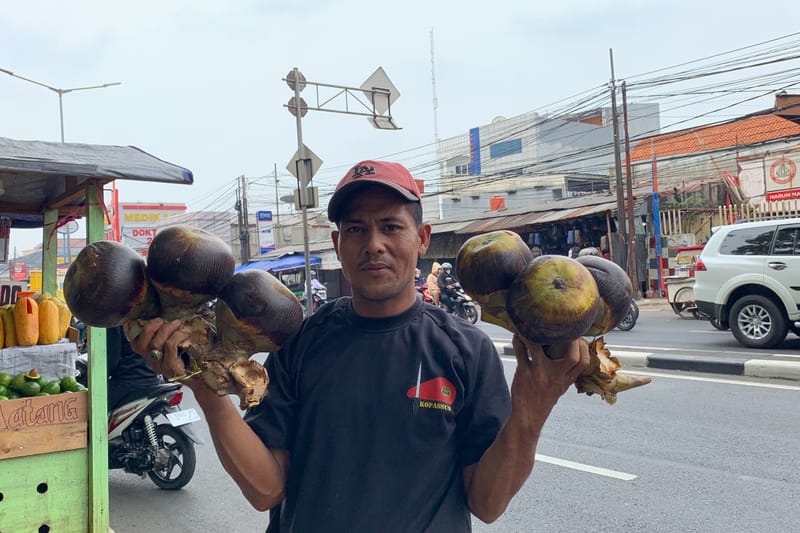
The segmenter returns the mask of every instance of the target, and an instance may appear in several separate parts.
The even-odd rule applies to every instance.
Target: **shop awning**
[[[258,260],[249,262],[239,266],[234,270],[237,272],[253,269],[257,269],[275,273],[283,271],[301,268],[305,266],[305,259],[303,255],[293,254],[270,260]],[[309,261],[310,265],[319,265],[322,261],[320,257],[314,256],[310,256]]]

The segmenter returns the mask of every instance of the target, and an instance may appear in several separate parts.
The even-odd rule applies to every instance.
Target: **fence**
[[[783,218],[800,217],[800,205],[797,200],[787,200],[776,202],[769,202],[755,205],[745,204],[718,206],[718,212],[720,223],[725,224],[733,223],[738,221]]]

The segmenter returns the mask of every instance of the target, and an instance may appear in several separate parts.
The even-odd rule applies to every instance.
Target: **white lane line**
[[[638,476],[631,474],[593,466],[561,459],[539,454],[535,454],[535,460],[555,465],[604,476],[627,481],[635,480]]]
[[[623,370],[621,373],[641,375],[663,378],[706,382],[737,385],[755,387],[775,389],[783,390],[800,391],[800,386],[795,386],[766,383],[733,380],[727,379],[711,378],[696,376],[690,376],[674,374],[665,374],[661,373],[636,370],[627,371]]]

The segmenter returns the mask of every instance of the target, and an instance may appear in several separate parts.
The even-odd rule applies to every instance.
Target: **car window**
[[[772,255],[800,255],[800,243],[798,243],[798,227],[783,227],[778,229],[773,247],[773,251]]]
[[[732,229],[724,238],[720,246],[719,253],[723,255],[768,255],[775,231],[775,226],[767,227],[745,228]]]

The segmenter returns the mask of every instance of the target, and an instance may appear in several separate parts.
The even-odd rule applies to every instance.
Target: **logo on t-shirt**
[[[456,389],[450,381],[443,377],[437,377],[418,384],[410,388],[407,392],[407,397],[419,400],[419,406],[425,408],[438,409],[446,411],[452,411],[452,405],[455,401],[456,397]]]

